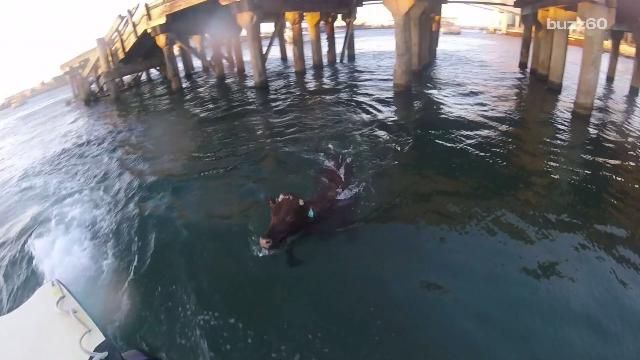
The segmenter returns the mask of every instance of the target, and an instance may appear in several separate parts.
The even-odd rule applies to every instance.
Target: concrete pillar
[[[442,3],[438,3],[434,5],[433,15],[434,13],[433,22],[433,31],[432,36],[433,34],[432,48],[433,58],[437,57],[437,49],[439,45],[439,41],[441,25],[441,19],[442,19],[441,15]]]
[[[394,91],[403,91],[410,90],[411,86],[411,38],[410,21],[408,12],[415,2],[415,0],[384,0],[383,3],[391,13],[394,19],[395,29],[395,45],[396,55],[394,71]]]
[[[546,81],[548,77],[550,66],[550,61],[553,43],[553,31],[546,29],[542,26],[540,33],[540,44],[537,63],[537,68],[536,77],[541,80]]]
[[[527,14],[522,17],[523,25],[523,32],[521,46],[519,66],[520,70],[526,70],[528,67],[532,37],[534,18],[534,14]]]
[[[355,61],[355,35],[354,22],[356,18],[355,9],[353,13],[342,14],[341,17],[343,21],[344,21],[346,25],[347,31],[350,31],[350,34],[347,39],[346,49],[347,57],[347,61],[351,62]],[[342,57],[341,60],[342,62]]]
[[[286,62],[288,60],[287,56],[285,34],[286,23],[283,17],[282,19],[279,19],[280,23],[277,36],[278,36],[278,41],[281,58],[281,60]]]
[[[550,14],[551,8],[538,9],[538,20],[541,24],[540,31],[540,45],[538,57],[536,77],[541,80],[545,81],[548,79],[550,66],[551,56],[553,45],[553,30],[547,29],[546,27],[547,23],[547,19],[551,19]]]
[[[294,64],[295,72],[301,74],[305,73],[305,65],[304,54],[302,29],[301,25],[302,21],[302,14],[299,12],[286,12],[285,15],[287,22],[289,22],[292,28],[293,42],[293,50]]]
[[[113,68],[110,61],[109,56],[109,48],[107,43],[104,38],[98,38],[97,41],[97,47],[102,75],[106,85],[107,90],[112,98],[117,98],[119,90],[113,72]]]
[[[330,14],[325,16],[324,15],[325,28],[327,43],[327,63],[330,65],[336,65],[336,54],[335,31],[335,22],[337,18],[336,14]]]
[[[236,34],[231,37],[232,41],[234,56],[236,67],[236,71],[239,76],[245,74],[245,65],[244,61],[241,40],[239,34]]]
[[[312,50],[313,68],[322,68],[323,66],[322,52],[321,41],[320,26],[321,16],[320,12],[309,12],[304,14],[308,25],[309,34],[311,43]]]
[[[620,47],[621,41],[624,35],[624,31],[617,31],[613,30],[610,32],[611,42],[611,50],[609,58],[609,63],[607,75],[607,82],[611,83],[614,82],[620,51]]]
[[[350,62],[354,62],[356,58],[355,47],[355,30],[354,26],[355,16],[354,16],[351,21],[352,22],[351,27],[352,27],[351,32],[351,34],[348,40],[347,47],[347,61]]]
[[[552,31],[553,37],[552,44],[552,51],[549,70],[548,80],[548,84],[549,89],[560,92],[562,88],[563,79],[565,68],[568,43],[569,29],[557,29]]]
[[[424,35],[422,27],[423,13],[426,11],[427,7],[426,3],[420,2],[416,2],[408,13],[410,21],[411,56],[411,61],[412,71],[415,73],[421,72],[423,63],[421,58],[423,53],[422,51],[423,39]]]
[[[607,29],[590,29],[586,26],[583,48],[583,52],[576,98],[573,111],[579,114],[587,115],[591,113],[593,106],[597,89],[599,75],[603,50],[603,43],[605,39]],[[596,21],[601,18],[608,19],[609,26],[613,25],[615,17],[615,9],[610,9],[603,5],[586,2],[582,2],[578,4],[578,15],[585,21]]]
[[[198,53],[198,56],[201,61],[202,67],[203,72],[208,73],[210,72],[210,66],[206,52],[205,37],[204,35],[194,35],[192,38],[195,48]]]
[[[508,26],[509,14],[502,12],[500,15],[500,30],[502,34],[507,34],[508,30]]]
[[[636,42],[635,59],[634,64],[631,84],[630,89],[630,94],[636,96],[634,95],[638,95],[640,88],[640,52],[638,49],[640,41],[640,26],[635,28],[633,32],[633,37]]]
[[[194,71],[194,67],[192,57],[190,51],[189,51],[181,46],[179,46],[179,52],[183,67],[185,78],[189,79],[193,77],[192,76]],[[188,37],[181,40],[185,44],[189,44]]]
[[[237,14],[236,16],[238,24],[246,30],[248,40],[255,87],[259,88],[268,86],[267,81],[265,63],[263,58],[262,43],[260,36],[260,23],[256,13],[249,11],[245,11]],[[236,59],[237,63],[241,62]]]
[[[533,50],[531,58],[530,74],[535,76],[537,73],[539,56],[540,52],[540,46],[542,39],[541,35],[541,31],[542,25],[538,22],[536,17],[534,21],[534,32],[533,37],[534,41],[533,46]]]
[[[78,93],[78,98],[86,104],[88,104],[91,100],[91,93],[89,85],[89,83],[85,77],[78,73],[76,73],[75,76],[75,80],[76,86]]]
[[[432,19],[431,15],[428,10],[423,12],[421,18],[421,30],[422,34],[421,39],[421,57],[420,55],[421,62],[420,66],[422,70],[423,69],[431,64],[433,60],[432,44],[433,40],[433,35],[432,31],[433,27]]]
[[[227,37],[224,39],[226,54],[226,59],[228,63],[231,68],[235,68],[234,52],[233,45],[233,41],[231,37]]]
[[[559,29],[552,30],[552,47],[548,79],[548,88],[555,91],[561,91],[565,68],[568,43],[569,29]],[[549,18],[557,23],[564,24],[577,19],[577,13],[572,11],[568,11],[561,8],[555,7],[550,9],[549,14]]]
[[[212,51],[212,59],[213,67],[216,78],[221,80],[225,78],[225,72],[223,60],[223,54],[221,46],[222,45],[220,39],[219,35],[213,36],[215,35],[210,34],[210,40]]]
[[[74,98],[78,96],[78,91],[76,86],[74,77],[72,73],[71,72],[67,72],[66,74],[66,78],[69,85],[72,91],[72,94]]]
[[[169,35],[170,34],[160,34],[155,36],[155,40],[157,45],[162,49],[164,57],[164,61],[166,70],[166,75],[167,79],[170,83],[171,89],[173,91],[180,91],[182,88],[180,77],[174,51],[174,42]]]

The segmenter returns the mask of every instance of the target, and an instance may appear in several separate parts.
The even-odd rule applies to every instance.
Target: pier
[[[213,73],[219,81],[225,81],[225,62],[239,74],[244,74],[245,68],[240,33],[245,32],[254,87],[267,88],[269,82],[265,64],[267,56],[277,40],[282,61],[292,60],[296,74],[304,74],[309,66],[316,69],[346,61],[356,61],[354,24],[358,8],[367,4],[382,3],[393,17],[395,28],[395,65],[393,71],[393,91],[410,91],[415,76],[431,66],[436,58],[439,40],[442,5],[448,3],[470,3],[486,6],[510,7],[519,12],[517,23],[523,26],[522,46],[518,63],[513,64],[531,72],[531,77],[547,84],[549,91],[561,91],[562,87],[569,33],[568,29],[549,27],[551,23],[575,21],[578,17],[588,24],[597,24],[586,28],[578,87],[574,105],[574,113],[588,116],[592,111],[597,90],[604,41],[611,37],[613,46],[611,54],[607,81],[614,81],[620,40],[625,33],[632,33],[635,39],[640,39],[640,3],[634,0],[499,0],[492,1],[400,0],[326,0],[322,1],[268,0],[166,0],[135,6],[118,17],[105,36],[97,39],[95,48],[77,56],[61,66],[71,85],[74,96],[87,103],[98,96],[116,99],[124,89],[137,83],[144,77],[151,81],[151,71],[159,71],[175,93],[182,91],[182,79],[191,77],[195,70],[194,61],[200,62],[202,71]],[[305,64],[302,28],[303,20],[308,25],[312,54],[312,64]],[[636,55],[630,94],[636,95],[640,87],[640,54]],[[263,49],[260,31],[260,23],[273,23],[274,27],[267,48]],[[338,16],[346,23],[344,39],[336,39],[334,26]],[[293,54],[287,54],[284,32],[286,25],[292,30]],[[322,49],[320,26],[327,36],[327,49]],[[182,64],[182,73],[178,67],[178,56]]]

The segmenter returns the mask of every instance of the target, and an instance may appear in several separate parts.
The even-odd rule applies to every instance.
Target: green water
[[[267,64],[271,89],[265,92],[251,88],[251,78],[229,77],[224,85],[203,74],[184,84],[185,96],[171,96],[160,79],[125,93],[118,104],[65,105],[69,89],[47,93],[17,109],[0,112],[0,314],[21,304],[45,279],[60,278],[72,289],[105,331],[122,348],[141,348],[167,359],[635,359],[640,351],[640,259],[639,255],[640,115],[636,99],[626,97],[633,61],[621,59],[615,85],[601,85],[592,119],[571,117],[581,50],[570,47],[564,90],[557,96],[516,68],[520,39],[475,33],[442,37],[433,73],[418,79],[411,94],[394,95],[392,91],[393,30],[356,31],[357,61],[296,78],[291,64],[282,64],[274,53]],[[350,157],[354,169],[353,207],[325,225],[321,231],[296,239],[290,251],[260,257],[257,238],[269,224],[267,198],[288,190],[309,197],[314,193],[318,169],[334,154]]]

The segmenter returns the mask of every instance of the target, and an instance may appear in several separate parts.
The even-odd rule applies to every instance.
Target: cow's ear
[[[273,198],[269,198],[268,201],[270,207],[274,207],[276,203],[276,200]]]

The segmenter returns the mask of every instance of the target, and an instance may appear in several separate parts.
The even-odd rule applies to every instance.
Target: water
[[[72,289],[109,336],[123,348],[143,348],[167,359],[392,359],[635,358],[640,350],[640,269],[638,219],[640,199],[640,115],[636,100],[626,96],[633,62],[621,58],[616,85],[601,87],[591,120],[571,116],[581,49],[570,47],[564,91],[556,96],[516,69],[520,39],[475,33],[442,37],[434,72],[420,80],[411,95],[392,95],[393,36],[390,30],[357,31],[357,61],[296,78],[290,65],[281,65],[274,50],[268,62],[270,92],[252,90],[250,77],[219,84],[202,74],[185,84],[185,97],[170,96],[162,80],[125,93],[118,106],[103,102],[91,107],[65,103],[71,94],[64,88],[41,96],[20,108],[0,113],[0,314],[21,304],[45,279],[60,278]],[[357,202],[342,226],[298,239],[291,252],[259,257],[256,240],[268,223],[267,198],[285,190],[312,196],[318,168],[331,153],[350,157],[353,161]]]

